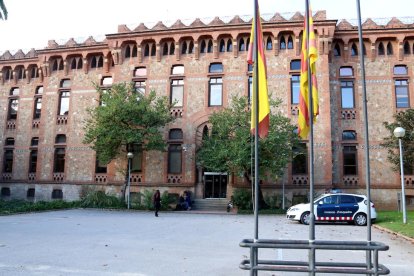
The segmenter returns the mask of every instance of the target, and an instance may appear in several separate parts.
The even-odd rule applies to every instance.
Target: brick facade
[[[109,163],[106,173],[95,173],[95,152],[82,143],[87,108],[99,103],[93,83],[101,84],[104,77],[111,77],[116,82],[145,81],[147,91],[154,90],[160,95],[170,97],[173,65],[184,65],[185,71],[180,78],[184,80],[183,107],[171,111],[177,118],[164,133],[168,138],[168,129],[181,128],[184,134],[182,142],[182,174],[170,176],[167,172],[168,153],[144,152],[142,172],[131,176],[133,192],[156,188],[176,194],[191,189],[199,199],[204,197],[203,169],[195,164],[196,151],[210,114],[222,107],[209,107],[209,79],[215,75],[207,72],[211,63],[222,63],[223,70],[222,106],[227,106],[234,95],[247,95],[249,74],[246,62],[246,47],[251,25],[237,16],[227,23],[216,17],[211,23],[197,20],[187,26],[179,21],[168,27],[159,21],[152,29],[142,24],[133,29],[121,24],[116,34],[107,34],[103,41],[96,41],[91,37],[82,42],[71,39],[62,46],[51,40],[45,49],[24,53],[20,50],[13,55],[7,51],[0,57],[0,179],[0,187],[10,189],[10,198],[27,198],[27,189],[35,189],[35,200],[51,200],[53,190],[62,190],[64,199],[76,200],[86,187],[94,187],[119,194],[125,179],[126,156]],[[347,191],[365,193],[365,176],[364,135],[362,109],[362,90],[358,56],[354,55],[359,49],[357,28],[346,21],[327,20],[324,10],[314,15],[320,57],[317,63],[317,73],[320,102],[320,114],[314,128],[315,150],[315,189],[321,191],[335,187]],[[364,44],[366,52],[366,74],[367,86],[372,196],[377,206],[395,210],[400,183],[399,174],[391,170],[386,151],[379,145],[387,133],[381,122],[392,121],[392,115],[405,108],[396,108],[394,79],[408,79],[409,104],[414,103],[414,89],[411,82],[414,66],[414,29],[412,24],[406,24],[394,18],[384,25],[378,25],[370,19],[364,23]],[[271,97],[282,99],[280,111],[295,122],[297,118],[297,105],[291,103],[291,76],[299,73],[290,68],[291,61],[300,59],[300,47],[304,16],[297,12],[292,18],[285,18],[278,13],[263,22],[264,38],[267,44],[268,83]],[[308,194],[308,180],[307,175],[294,175],[290,164],[284,176],[273,183],[263,183],[263,189],[266,194],[280,194],[284,185],[288,199]],[[355,146],[357,157],[357,174],[350,176],[344,174],[343,155],[344,144]],[[341,108],[341,84],[345,79],[353,83],[354,107]],[[58,147],[65,148],[65,167],[63,172],[53,172],[55,151]],[[69,91],[69,113],[58,116],[61,91]],[[409,208],[414,208],[414,176],[406,176]],[[238,187],[247,187],[238,177],[230,177],[227,187],[227,198]],[[29,159],[33,149],[38,151],[36,172],[29,173]],[[13,150],[13,169],[9,173],[5,167],[6,150]],[[10,101],[13,97],[18,99],[17,119],[10,118]],[[406,65],[408,74],[395,77],[393,70],[395,65]],[[342,131],[354,131],[357,135],[355,141],[343,142]],[[33,116],[36,97],[41,97],[41,115],[39,120]],[[341,77],[339,72],[342,67],[352,68],[353,76]],[[146,67],[146,76],[133,76],[137,67]],[[55,140],[58,134],[66,134],[66,143],[58,144]],[[39,144],[34,147],[31,143],[33,137],[39,137]],[[70,87],[62,87],[62,80],[70,80]],[[7,145],[6,138],[14,138],[14,145]],[[11,90],[19,88],[19,95],[11,95]],[[38,87],[43,87],[43,93],[35,95]]]

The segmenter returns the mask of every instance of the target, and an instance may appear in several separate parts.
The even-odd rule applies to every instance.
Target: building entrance
[[[207,198],[226,198],[226,194],[227,188],[228,177],[227,173],[208,172],[204,172],[204,184],[205,182],[204,197]]]

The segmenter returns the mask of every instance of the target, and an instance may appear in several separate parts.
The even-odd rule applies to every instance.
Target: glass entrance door
[[[227,182],[228,177],[226,173],[205,172],[204,175],[205,191],[204,196],[205,194],[205,198],[226,198]]]

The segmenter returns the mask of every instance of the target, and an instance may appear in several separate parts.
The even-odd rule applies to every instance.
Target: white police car
[[[362,226],[367,224],[367,197],[363,195],[340,193],[330,193],[328,194],[323,194],[314,200],[314,209],[315,221],[344,221],[353,222],[357,225]],[[310,203],[300,204],[290,207],[287,212],[287,219],[298,221],[306,225],[308,225],[310,221]],[[371,221],[376,220],[376,212],[374,204],[371,201]]]

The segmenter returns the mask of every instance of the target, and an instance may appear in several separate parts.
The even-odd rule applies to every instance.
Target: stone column
[[[201,166],[202,165],[198,163],[196,164],[197,168],[197,180],[195,188],[195,198],[201,199],[204,198],[204,191],[203,174],[203,167]]]

